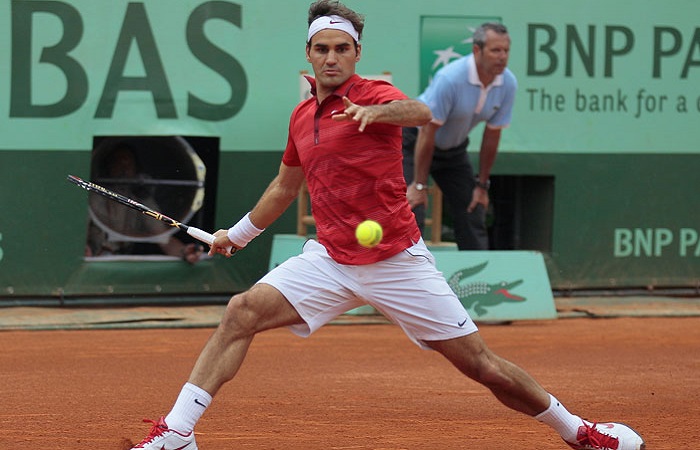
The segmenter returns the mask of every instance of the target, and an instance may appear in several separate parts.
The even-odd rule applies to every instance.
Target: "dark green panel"
[[[211,260],[201,262],[194,267],[180,261],[116,261],[84,262],[83,257],[87,216],[87,192],[66,181],[66,174],[88,175],[90,152],[78,151],[0,151],[0,204],[3,212],[0,216],[0,297],[15,298],[38,296],[63,296],[155,294],[183,293],[208,295],[233,293],[246,289],[267,271],[273,233],[291,233],[295,228],[295,216],[288,213],[246,249],[230,259],[217,256]],[[220,155],[220,183],[216,219],[218,227],[228,228],[252,207],[278,169],[281,152],[228,153]]]
[[[0,263],[0,293],[19,295],[46,295],[59,293],[65,281],[80,263],[84,245],[87,208],[86,194],[65,181],[66,175],[73,172],[84,173],[88,172],[88,160],[78,152],[5,152],[0,152],[0,203],[2,210],[0,225],[2,256]]]
[[[633,287],[695,287],[700,281],[700,207],[698,203],[700,163],[700,155],[571,155],[533,154],[525,155],[501,153],[496,164],[496,174],[520,174],[551,175],[555,176],[552,250],[548,257],[548,267],[553,287],[560,289]],[[616,231],[650,235],[650,240],[632,240],[632,253],[625,254],[615,240]],[[663,237],[671,238],[671,242],[665,243]]]

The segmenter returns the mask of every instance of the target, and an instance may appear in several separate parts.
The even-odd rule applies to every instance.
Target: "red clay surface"
[[[337,449],[568,449],[550,428],[501,406],[485,389],[462,376],[438,354],[418,349],[395,326],[387,325],[327,326],[309,339],[301,339],[282,329],[258,335],[238,377],[223,388],[197,427],[197,440],[201,450],[246,449],[322,450]],[[123,438],[139,441],[149,429],[140,419],[157,417],[169,410],[211,329],[144,329],[140,330],[14,331],[0,332],[0,436],[2,449],[119,449]],[[572,410],[593,420],[617,420],[631,424],[647,439],[648,449],[700,449],[700,403],[698,346],[700,342],[700,317],[670,318],[563,319],[481,327],[482,334],[495,351],[529,371]]]

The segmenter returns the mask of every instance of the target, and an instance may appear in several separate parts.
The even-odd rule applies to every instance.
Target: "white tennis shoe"
[[[577,442],[573,443],[567,442],[572,449],[579,450],[645,450],[645,444],[640,435],[631,428],[623,424],[617,423],[592,423],[585,421],[583,425],[579,427],[577,437]]]
[[[153,425],[147,437],[137,445],[130,450],[198,450],[195,440],[194,432],[184,434],[174,430],[169,429],[163,416],[157,421],[145,419],[144,422],[149,423]]]

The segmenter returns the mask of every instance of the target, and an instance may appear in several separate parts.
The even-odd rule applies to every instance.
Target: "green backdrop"
[[[228,227],[252,206],[276,171],[285,144],[288,116],[300,97],[299,72],[310,69],[304,57],[308,0],[192,1],[151,0],[147,2],[72,0],[68,1],[4,1],[0,6],[0,27],[6,36],[0,42],[0,296],[7,298],[109,294],[220,294],[245,289],[267,269],[272,234],[294,232],[295,212],[291,210],[251,246],[231,260],[214,259],[192,268],[180,262],[87,263],[82,259],[87,211],[86,194],[65,182],[67,173],[88,176],[93,137],[116,135],[172,135],[220,137],[221,149],[218,175],[216,226]],[[504,133],[494,173],[506,176],[540,175],[554,178],[547,267],[554,289],[649,287],[696,288],[700,283],[700,217],[698,204],[700,153],[697,124],[700,119],[700,4],[693,0],[537,1],[466,4],[455,0],[407,1],[348,0],[346,4],[367,15],[359,73],[369,75],[390,72],[394,83],[412,97],[418,94],[432,72],[452,58],[469,52],[470,30],[483,20],[499,20],[508,26],[512,39],[510,67],[520,82],[512,124]],[[479,148],[479,130],[474,130],[472,148]],[[525,205],[524,216],[538,205]]]

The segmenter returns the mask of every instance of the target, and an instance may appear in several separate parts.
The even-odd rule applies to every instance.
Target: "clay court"
[[[361,324],[334,324],[324,328],[307,340],[280,329],[258,335],[237,379],[224,387],[197,427],[199,449],[293,449],[316,450],[343,449],[568,449],[548,427],[503,408],[485,389],[462,376],[436,353],[420,350],[404,337],[398,327],[381,322],[370,324],[366,320]],[[211,328],[143,327],[139,328],[107,329],[7,330],[0,333],[1,387],[3,406],[0,418],[1,447],[9,449],[120,449],[125,439],[141,440],[149,428],[140,419],[155,419],[169,410]],[[572,409],[591,419],[624,421],[634,426],[645,438],[649,449],[694,449],[699,447],[700,392],[698,388],[700,317],[631,317],[591,318],[578,315],[555,320],[518,322],[506,325],[481,325],[481,331],[493,350],[524,367]]]

